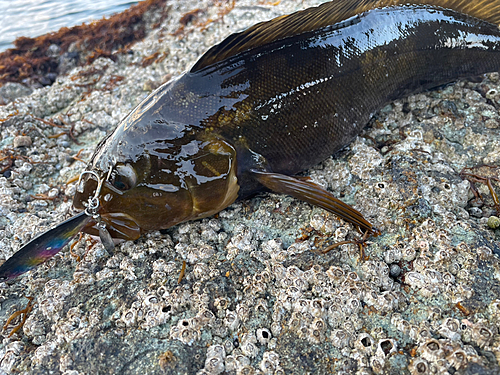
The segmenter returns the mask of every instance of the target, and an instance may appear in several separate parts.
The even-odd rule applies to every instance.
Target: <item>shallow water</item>
[[[0,51],[13,47],[12,43],[18,36],[27,36],[32,37],[41,35],[52,31],[56,31],[62,27],[67,26],[72,26],[98,19],[125,10],[138,1],[116,0],[5,0],[0,0]]]

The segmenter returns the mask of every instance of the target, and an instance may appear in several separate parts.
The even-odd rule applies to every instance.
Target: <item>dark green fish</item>
[[[190,71],[158,88],[125,118],[116,129],[99,144],[79,184],[73,206],[92,217],[84,229],[86,233],[99,234],[108,249],[112,247],[112,238],[135,239],[147,231],[167,228],[182,222],[212,215],[234,202],[265,189],[287,194],[334,212],[367,235],[375,235],[379,232],[357,211],[310,181],[292,176],[320,162],[348,144],[364,127],[375,112],[390,101],[462,78],[499,70],[500,64],[500,1],[434,0],[430,1],[362,0],[339,0],[256,25],[241,33],[234,34],[207,52]],[[0,276],[12,277],[7,262],[0,270]]]

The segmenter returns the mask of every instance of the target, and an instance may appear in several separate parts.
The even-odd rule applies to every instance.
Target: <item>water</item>
[[[13,47],[12,42],[19,36],[33,37],[55,31],[65,26],[75,26],[91,20],[97,20],[109,15],[120,12],[137,3],[137,1],[117,0],[0,0],[0,51]]]

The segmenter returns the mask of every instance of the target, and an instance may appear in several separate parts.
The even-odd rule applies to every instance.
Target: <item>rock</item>
[[[16,136],[13,141],[14,148],[25,147],[31,146],[32,142],[31,138],[28,136]]]
[[[32,90],[22,84],[18,83],[9,82],[0,87],[0,102],[4,102],[6,104],[20,97],[26,96],[31,94]]]

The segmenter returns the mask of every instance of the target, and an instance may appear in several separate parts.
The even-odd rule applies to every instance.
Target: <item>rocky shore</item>
[[[343,245],[323,256],[313,252],[331,243],[360,237],[349,225],[322,210],[286,196],[265,194],[234,204],[216,216],[145,235],[138,240],[118,245],[112,256],[87,236],[38,268],[10,282],[0,284],[0,321],[3,325],[14,312],[26,310],[4,328],[0,348],[0,374],[328,374],[500,374],[500,255],[498,222],[492,192],[500,193],[500,75],[494,73],[391,103],[377,114],[370,127],[347,148],[305,174],[355,207],[383,231],[381,236],[369,239],[364,261],[356,244]],[[247,0],[227,1],[188,1],[163,4],[163,8],[145,14],[144,38],[117,52],[69,67],[46,86],[9,82],[0,87],[0,244],[0,259],[6,259],[33,237],[70,216],[76,180],[99,141],[152,90],[192,66],[207,49],[228,35],[258,22],[321,3],[313,0],[289,0],[274,4]],[[470,186],[475,187],[482,199],[475,199]],[[27,320],[13,333],[25,314]]]

